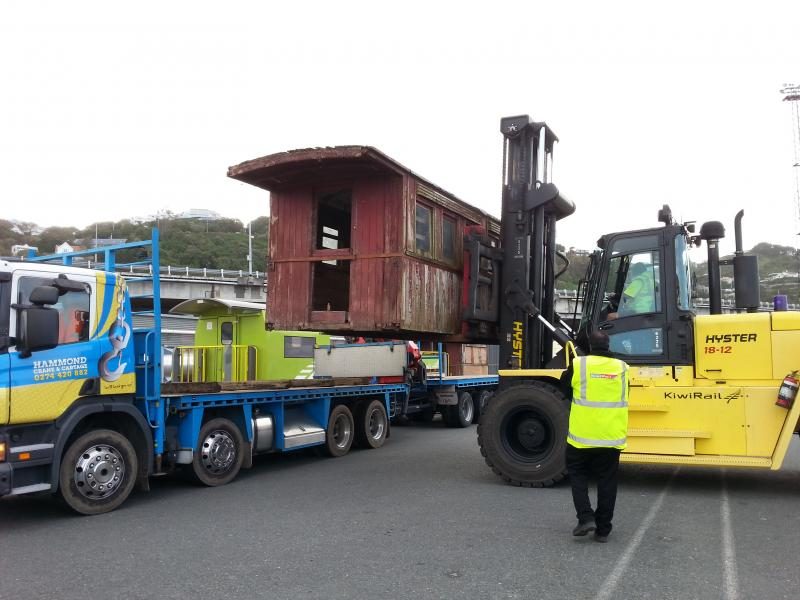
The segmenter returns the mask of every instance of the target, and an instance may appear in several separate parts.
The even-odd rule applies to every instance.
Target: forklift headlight
[[[4,462],[6,461],[7,449],[7,445],[5,441],[0,441],[0,462]]]

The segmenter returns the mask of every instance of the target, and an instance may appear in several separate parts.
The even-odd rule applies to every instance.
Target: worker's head
[[[607,351],[609,348],[609,337],[605,332],[601,331],[593,331],[589,337],[589,346],[591,352],[602,351]]]
[[[643,273],[647,270],[647,265],[641,262],[637,262],[632,264],[629,268],[628,279],[631,279]]]

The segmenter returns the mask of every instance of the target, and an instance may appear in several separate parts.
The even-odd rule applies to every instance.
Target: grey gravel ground
[[[607,545],[569,535],[575,521],[568,485],[541,491],[506,486],[487,469],[479,453],[474,427],[462,430],[446,429],[438,421],[427,426],[394,427],[388,445],[377,451],[355,451],[340,459],[323,459],[312,453],[263,457],[231,484],[221,488],[199,488],[178,478],[155,479],[150,494],[137,493],[117,512],[90,518],[73,516],[48,498],[0,500],[0,597],[4,599],[167,598],[372,599],[483,598],[728,598],[787,598],[796,596],[800,550],[800,446],[794,441],[784,471],[774,472],[623,466],[615,529]]]

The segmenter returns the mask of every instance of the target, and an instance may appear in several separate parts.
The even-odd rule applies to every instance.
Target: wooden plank
[[[209,394],[221,392],[221,388],[220,384],[215,382],[202,382],[198,383],[184,382],[176,382],[172,383],[161,383],[161,392],[163,396],[180,395]]]

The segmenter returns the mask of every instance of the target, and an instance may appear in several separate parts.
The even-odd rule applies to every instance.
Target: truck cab
[[[62,451],[74,427],[87,417],[118,409],[127,415],[131,429],[139,429],[132,437],[142,449],[149,443],[147,424],[134,406],[136,376],[130,298],[123,278],[115,274],[64,265],[0,261],[0,373],[3,379],[0,383],[0,495],[19,494],[57,489],[57,477],[52,465]]]

